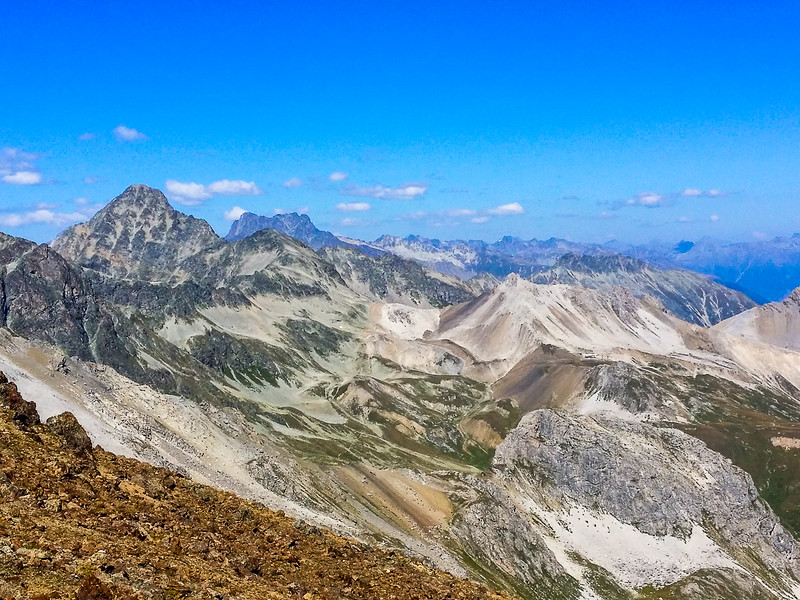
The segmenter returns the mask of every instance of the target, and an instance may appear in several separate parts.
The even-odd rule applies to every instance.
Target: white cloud
[[[88,199],[84,197],[78,197],[73,200],[73,201],[76,205],[83,206],[87,205],[90,203],[89,199]]]
[[[173,195],[169,196],[172,201],[183,206],[191,207],[195,206],[199,206],[203,204],[204,200],[200,199],[190,198],[185,198],[180,196]]]
[[[147,139],[147,136],[141,132],[137,131],[136,129],[130,128],[122,124],[121,124],[112,130],[116,138],[121,141],[128,141],[143,140]]]
[[[0,175],[9,175],[19,171],[36,171],[34,161],[40,157],[36,154],[23,152],[17,148],[9,147],[4,147],[0,153]]]
[[[340,203],[336,205],[337,210],[345,212],[354,212],[367,211],[371,209],[371,204],[364,202],[354,202],[350,203]]]
[[[341,219],[340,225],[345,227],[362,225],[365,222],[361,219],[355,218],[348,218]]]
[[[710,221],[715,222],[719,221],[720,219],[720,217],[716,214],[712,214],[710,217]]]
[[[172,199],[177,203],[188,206],[199,205],[205,200],[218,195],[258,195],[264,192],[254,183],[241,180],[229,180],[225,179],[206,185],[193,182],[182,182],[174,180],[167,180],[166,189]]]
[[[452,209],[447,211],[446,210],[446,215],[452,217],[460,217],[473,216],[477,214],[477,211],[470,209]]]
[[[283,183],[283,187],[290,188],[297,188],[302,186],[303,184],[302,180],[296,177],[293,177]]]
[[[664,196],[659,194],[648,192],[645,192],[638,194],[638,203],[644,206],[651,207],[660,206],[664,200]]]
[[[42,183],[42,176],[36,167],[35,162],[39,157],[38,155],[21,151],[18,148],[6,147],[0,151],[0,181],[13,185],[33,185]]]
[[[96,134],[89,132],[84,132],[77,137],[81,141],[88,141],[92,140],[96,138]]]
[[[62,226],[89,219],[89,215],[83,212],[63,213],[54,212],[47,209],[38,209],[38,210],[21,213],[0,213],[0,225],[8,227],[17,227],[34,224],[45,224]]]
[[[260,195],[262,192],[258,186],[252,181],[248,182],[241,180],[229,180],[225,179],[211,183],[206,187],[211,194],[218,195]]]
[[[332,182],[340,182],[345,181],[348,177],[348,173],[340,171],[335,171],[329,175],[328,180]]]
[[[487,212],[492,215],[504,216],[509,215],[516,215],[525,213],[525,209],[517,202],[512,203],[504,204],[488,210]]]
[[[348,186],[342,188],[341,193],[347,195],[353,196],[370,197],[378,199],[413,199],[424,194],[428,188],[428,183],[406,183],[394,188],[387,187],[379,184],[370,187]]]
[[[2,176],[2,181],[9,184],[18,185],[33,185],[41,183],[42,177],[40,173],[32,171],[19,171],[15,173]]]
[[[191,182],[181,182],[174,180],[166,180],[166,188],[169,193],[182,198],[190,200],[202,200],[210,198],[212,195],[205,185]]]
[[[428,212],[419,210],[420,211],[414,211],[409,213],[405,213],[397,217],[398,220],[417,220],[425,218],[430,215]]]
[[[224,216],[225,220],[234,221],[240,218],[247,211],[239,206],[234,206],[229,210],[224,212],[223,216]]]
[[[680,217],[679,217],[678,221],[682,223],[687,223],[692,222],[695,220],[690,217],[686,216],[682,216]]]
[[[87,184],[91,184],[90,185],[106,181],[104,178],[98,177],[85,177],[83,181]]]
[[[488,222],[491,218],[487,216],[478,216],[480,217],[475,217],[471,219],[471,222],[475,224],[480,224]]]
[[[705,192],[699,189],[693,188],[688,188],[679,194],[682,196],[686,196],[697,197],[701,196],[710,197],[715,197],[726,196],[727,192],[722,191],[718,189],[711,189]]]

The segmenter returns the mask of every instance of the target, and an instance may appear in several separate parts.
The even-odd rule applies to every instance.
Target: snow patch
[[[388,332],[404,340],[422,339],[427,331],[433,332],[437,330],[439,325],[439,310],[416,308],[400,304],[374,304],[371,309],[371,314],[374,322]]]
[[[655,536],[641,532],[633,526],[626,524],[607,514],[597,514],[583,506],[572,506],[568,511],[559,513],[545,511],[530,502],[527,507],[552,528],[553,537],[545,539],[558,556],[574,551],[593,563],[609,571],[620,584],[631,589],[638,589],[649,584],[658,587],[669,585],[701,569],[742,569],[707,534],[700,525],[694,525],[690,536],[685,539],[672,536]]]

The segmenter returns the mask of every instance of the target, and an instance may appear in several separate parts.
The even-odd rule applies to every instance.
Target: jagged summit
[[[312,222],[307,214],[289,213],[278,214],[272,217],[263,216],[247,212],[234,222],[225,239],[231,242],[242,239],[249,236],[258,231],[265,229],[274,229],[301,241],[315,250],[328,246],[339,246],[348,245],[329,232],[319,230]]]
[[[127,210],[138,206],[143,209],[148,209],[156,211],[162,210],[167,211],[174,211],[167,199],[161,191],[143,184],[132,184],[127,188],[117,197],[109,203],[108,208]]]
[[[50,245],[60,254],[86,267],[119,277],[135,276],[146,279],[167,279],[181,261],[203,249],[212,247],[222,242],[207,222],[177,211],[169,203],[161,191],[138,183],[129,187],[87,222],[73,226],[58,236]]]

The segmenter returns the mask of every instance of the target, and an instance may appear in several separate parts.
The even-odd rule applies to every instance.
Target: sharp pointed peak
[[[161,190],[142,184],[134,184],[129,186],[118,196],[109,203],[105,208],[117,208],[121,206],[125,207],[130,206],[156,208],[171,211],[175,210],[169,203],[166,197]]]

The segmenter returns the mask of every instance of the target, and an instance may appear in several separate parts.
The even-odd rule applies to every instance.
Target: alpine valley
[[[0,368],[37,407],[42,421],[68,410],[102,449],[162,467],[283,512],[307,524],[422,559],[437,568],[522,599],[800,598],[800,290],[774,303],[759,305],[746,294],[687,267],[691,252],[657,254],[555,240],[452,241],[384,236],[370,243],[319,231],[305,215],[241,216],[224,240],[205,222],[174,210],[160,191],[134,184],[85,223],[70,227],[47,246],[0,234]],[[98,572],[99,584],[112,585],[125,575],[113,570]]]

